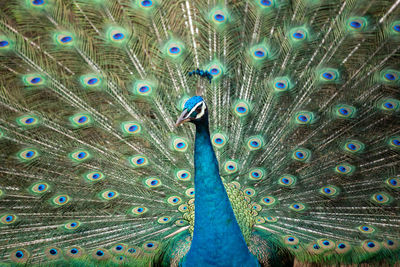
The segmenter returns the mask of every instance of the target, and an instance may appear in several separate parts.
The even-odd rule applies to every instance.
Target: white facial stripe
[[[202,108],[202,112],[201,113],[203,116],[205,108],[205,104],[203,100],[202,102],[200,102],[194,106],[191,110],[191,112],[184,118],[189,118],[194,111],[201,105],[204,104]],[[198,116],[198,114],[196,117],[197,120]]]
[[[201,118],[204,114],[205,113],[206,105],[203,105],[202,108],[201,112],[196,116],[196,120],[197,119]]]

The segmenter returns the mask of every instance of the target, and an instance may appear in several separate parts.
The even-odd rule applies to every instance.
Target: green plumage
[[[208,107],[211,138],[225,186],[238,222],[249,249],[265,267],[289,264],[295,260],[330,265],[367,263],[376,264],[398,262],[400,234],[399,196],[400,146],[400,8],[399,1],[325,0],[172,1],[100,0],[11,0],[0,2],[0,264],[11,265],[18,263],[46,266],[110,266],[123,263],[127,266],[176,265],[189,249],[194,225],[194,128],[173,126],[187,99],[201,93]],[[197,69],[211,72],[212,81],[187,74]]]

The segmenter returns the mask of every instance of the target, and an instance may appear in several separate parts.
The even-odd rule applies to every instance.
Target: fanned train
[[[394,0],[136,0],[8,0],[0,3],[0,266],[9,266],[349,266],[391,266],[399,264],[400,218],[400,0]]]

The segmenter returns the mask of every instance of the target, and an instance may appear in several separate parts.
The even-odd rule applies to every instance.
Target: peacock
[[[35,0],[7,0],[0,4],[0,266],[255,266],[396,266],[400,258],[400,0]]]

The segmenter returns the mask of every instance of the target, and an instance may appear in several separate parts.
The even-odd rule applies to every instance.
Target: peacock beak
[[[188,118],[189,112],[188,113],[187,109],[184,109],[180,116],[177,120],[175,126],[177,127],[185,122],[190,121],[190,118]]]

